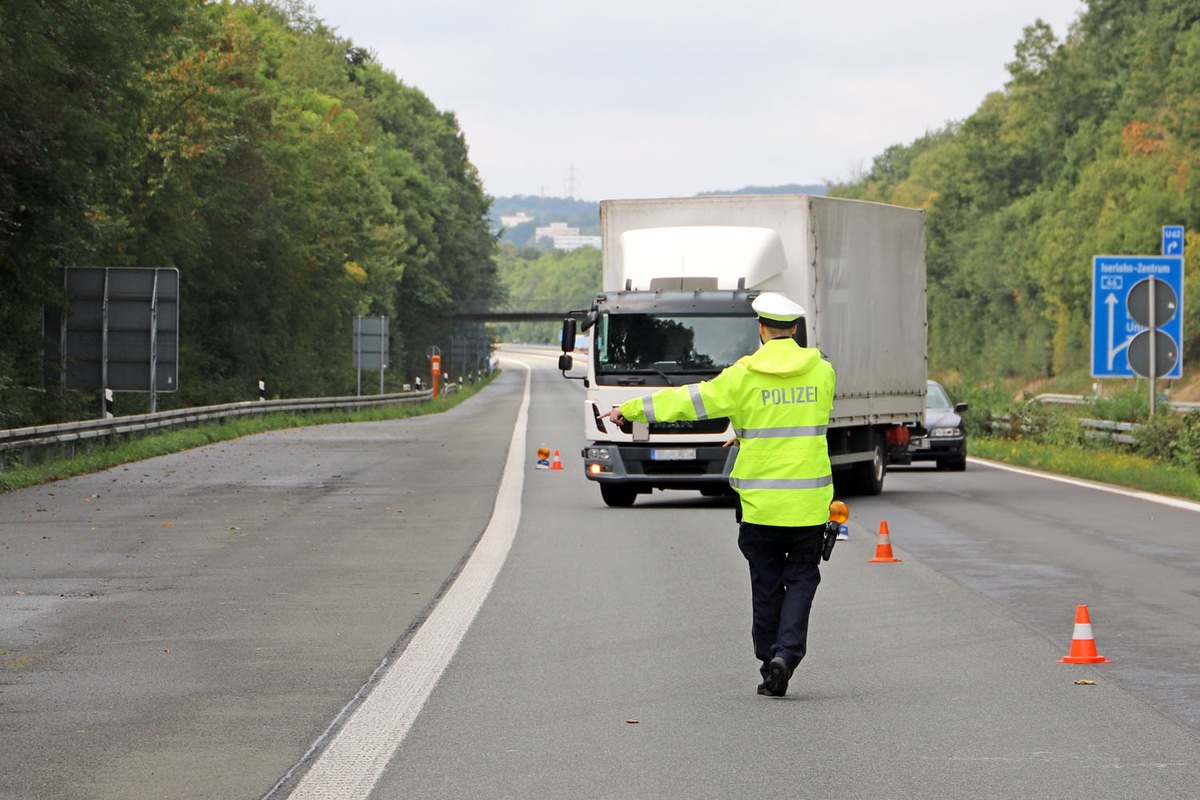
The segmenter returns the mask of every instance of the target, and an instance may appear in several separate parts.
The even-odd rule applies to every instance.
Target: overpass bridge
[[[450,315],[450,319],[455,322],[484,322],[503,323],[526,322],[560,322],[572,312],[561,311],[520,311],[510,312],[482,311],[480,312],[460,312]]]

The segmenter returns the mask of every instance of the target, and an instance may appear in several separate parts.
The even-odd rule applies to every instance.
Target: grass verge
[[[1097,448],[1045,444],[1021,440],[977,437],[971,440],[969,447],[970,455],[1073,477],[1105,483],[1148,492],[1193,500],[1200,500],[1200,475],[1194,470],[1166,464],[1138,455]]]
[[[27,467],[12,466],[0,471],[0,492],[32,486],[103,470],[111,467],[268,431],[327,424],[388,420],[443,412],[477,393],[498,375],[497,371],[480,381],[465,385],[452,395],[427,402],[349,411],[325,411],[308,414],[292,413],[277,413],[234,418],[227,421],[187,428],[170,429],[120,441],[111,441],[93,446],[90,450],[73,456]]]

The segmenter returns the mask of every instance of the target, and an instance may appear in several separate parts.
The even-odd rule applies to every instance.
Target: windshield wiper
[[[626,371],[627,373],[637,375],[658,375],[670,383],[670,375],[662,370],[655,368],[639,368]]]
[[[644,384],[646,380],[645,375],[656,375],[662,378],[668,385],[672,385],[670,374],[656,368],[638,368],[614,369],[610,367],[602,372],[601,374],[622,384]]]

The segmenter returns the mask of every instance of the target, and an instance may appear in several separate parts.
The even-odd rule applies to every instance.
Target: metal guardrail
[[[1138,444],[1137,432],[1143,428],[1143,424],[1087,418],[1080,418],[1079,423],[1085,429],[1084,436],[1090,438],[1104,438],[1120,444],[1133,445]],[[1043,393],[1032,398],[1032,402],[1072,405],[1083,405],[1094,399],[1084,396],[1052,393]],[[1200,402],[1165,402],[1166,406],[1179,413],[1189,413],[1200,409]],[[1000,425],[993,421],[993,427],[1006,427],[1012,421],[1006,416]]]
[[[1036,402],[1075,405],[1081,405],[1089,402],[1095,398],[1085,396],[1051,393],[1042,393],[1031,399]],[[1164,404],[1177,412],[1186,413],[1200,409],[1200,402],[1187,402],[1169,401]]]
[[[1137,444],[1136,432],[1144,426],[1137,423],[1120,422],[1085,418],[1081,418],[1077,421],[1085,429],[1083,435],[1088,438],[1104,438],[1121,444],[1132,445]],[[1012,415],[1004,414],[992,417],[988,424],[994,430],[1011,430],[1014,425]],[[1033,430],[1032,426],[1018,422],[1017,424],[1021,431],[1026,432]]]
[[[430,389],[379,395],[251,401],[178,409],[162,412],[5,430],[0,430],[0,469],[4,469],[14,452],[19,454],[22,466],[31,466],[35,452],[41,449],[47,462],[61,455],[68,457],[73,456],[78,443],[91,444],[109,437],[142,433],[162,429],[213,422],[250,415],[283,412],[313,412],[340,409],[358,410],[364,408],[424,402],[433,398]],[[457,391],[457,384],[449,383],[444,388],[445,395]]]
[[[1146,426],[1139,423],[1122,422],[1082,417],[1077,421],[1085,429],[1083,435],[1088,438],[1105,439],[1124,445],[1134,445],[1138,443],[1137,433]],[[1075,395],[1044,393],[1034,397],[1030,402],[1048,403],[1070,405],[1082,405],[1088,403],[1092,398]],[[989,424],[993,430],[1011,429],[1013,422],[1012,415],[996,415]],[[1173,410],[1180,413],[1188,413],[1200,409],[1200,403],[1190,402],[1172,402],[1167,404]],[[1022,430],[1029,430],[1029,426],[1019,424]]]
[[[1121,444],[1132,445],[1137,444],[1138,440],[1134,434],[1144,426],[1136,423],[1120,422],[1083,418],[1079,418],[1079,424],[1085,428],[1084,436],[1090,438],[1104,438]]]

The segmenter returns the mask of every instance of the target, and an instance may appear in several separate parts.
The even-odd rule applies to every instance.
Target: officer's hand
[[[625,423],[625,419],[620,412],[619,406],[613,406],[608,414],[606,415],[610,421],[619,426]]]

